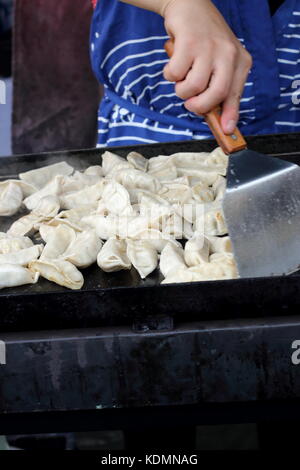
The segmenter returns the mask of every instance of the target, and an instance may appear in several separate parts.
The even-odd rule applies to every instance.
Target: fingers
[[[187,52],[184,42],[175,40],[174,49],[173,55],[166,66],[164,68],[164,78],[169,81],[174,82],[178,82],[184,79],[192,66],[193,62],[193,56]]]
[[[183,100],[187,100],[192,97],[198,95],[208,88],[209,81],[211,76],[212,64],[210,57],[203,56],[201,59],[196,59],[191,70],[188,73],[184,80],[176,84],[175,89],[177,96]]]
[[[245,61],[240,64],[235,73],[231,87],[227,96],[223,103],[222,110],[221,123],[223,130],[225,134],[232,134],[237,124],[239,117],[239,113],[240,101],[249,72],[252,65],[252,60],[249,54],[248,55],[249,57],[245,56]]]
[[[234,68],[235,64],[234,61],[224,60],[222,57],[216,64],[215,68],[212,71],[209,87],[203,92],[200,95],[192,97],[185,102],[185,106],[188,110],[197,114],[205,114],[224,101],[227,97],[231,86],[232,78],[234,74]]]

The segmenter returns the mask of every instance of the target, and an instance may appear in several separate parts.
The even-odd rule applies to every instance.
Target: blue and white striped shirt
[[[176,96],[173,84],[163,78],[163,68],[168,61],[164,48],[164,44],[168,38],[162,18],[157,14],[114,0],[98,0],[91,27],[91,58],[94,71],[100,82],[104,84],[105,94],[99,108],[98,125],[98,146],[129,145],[140,143],[148,143],[210,138],[211,134],[203,119],[187,111],[182,100]],[[297,92],[300,88],[300,0],[286,0],[272,18],[267,0],[214,0],[215,3],[241,42],[252,55],[254,62],[246,83],[241,101],[239,126],[244,135],[299,131],[300,126],[300,108]]]

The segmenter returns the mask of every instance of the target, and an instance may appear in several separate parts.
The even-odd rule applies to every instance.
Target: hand
[[[165,0],[163,7],[160,12],[165,19],[165,24],[168,34],[174,38],[174,53],[164,70],[164,75],[167,80],[176,82],[175,90],[177,95],[185,101],[185,106],[188,110],[197,114],[205,114],[221,103],[223,108],[221,121],[223,130],[226,134],[231,134],[236,126],[239,115],[239,106],[245,83],[252,64],[251,56],[240,43],[231,30],[220,13],[210,0]]]

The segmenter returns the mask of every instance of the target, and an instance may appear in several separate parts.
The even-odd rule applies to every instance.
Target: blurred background
[[[101,91],[91,69],[89,57],[89,30],[92,13],[91,0],[65,0],[46,2],[42,0],[0,0],[0,80],[5,81],[6,93],[6,103],[0,105],[0,155],[18,154],[91,147],[95,146],[97,112]]]

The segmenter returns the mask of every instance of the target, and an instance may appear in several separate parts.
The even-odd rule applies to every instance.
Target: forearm
[[[171,0],[119,0],[125,3],[130,4],[135,6],[149,10],[157,13],[163,16],[164,12],[165,9],[167,5]]]

